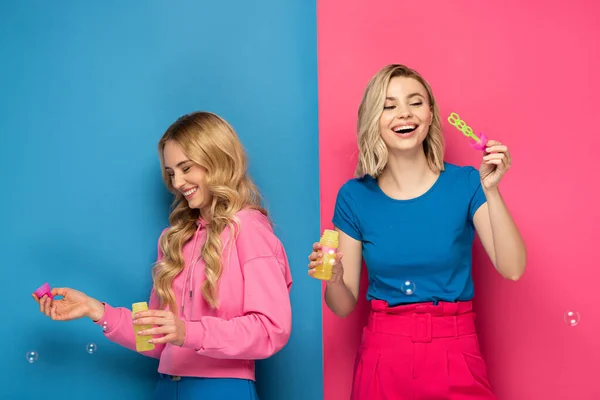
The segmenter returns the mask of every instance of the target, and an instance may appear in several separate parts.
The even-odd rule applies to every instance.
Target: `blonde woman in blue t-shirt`
[[[495,268],[506,279],[517,280],[524,274],[526,263],[525,244],[499,192],[498,184],[510,167],[511,159],[507,146],[495,140],[488,141],[479,170],[447,163],[443,161],[444,146],[440,113],[429,84],[415,71],[403,65],[389,65],[380,70],[369,82],[360,105],[358,116],[358,136],[359,158],[355,177],[342,186],[336,200],[333,223],[339,234],[339,247],[332,277],[326,284],[325,302],[337,316],[345,317],[354,310],[358,298],[362,259],[366,263],[369,279],[367,298],[371,304],[371,311],[356,360],[351,400],[402,399],[449,399],[453,400],[496,399],[489,384],[485,364],[480,352],[472,311],[473,284],[471,272],[473,239],[476,231]],[[309,274],[321,263],[320,245],[315,243],[310,257]]]

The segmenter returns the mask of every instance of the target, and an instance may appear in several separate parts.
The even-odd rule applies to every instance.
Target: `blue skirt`
[[[154,395],[154,400],[226,400],[230,399],[241,400],[259,400],[254,383],[252,380],[230,378],[206,378],[184,377],[173,377],[161,374]]]

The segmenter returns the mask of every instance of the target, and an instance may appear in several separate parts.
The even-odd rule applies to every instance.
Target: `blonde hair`
[[[159,244],[163,258],[153,266],[154,287],[162,308],[167,304],[171,311],[177,314],[176,302],[172,288],[173,279],[184,269],[185,263],[182,251],[183,245],[192,238],[196,230],[200,210],[189,208],[182,194],[172,186],[171,178],[166,174],[164,166],[164,148],[167,141],[175,141],[181,146],[188,158],[196,164],[206,169],[206,182],[209,193],[212,198],[210,205],[210,217],[206,224],[207,238],[201,250],[201,255],[205,263],[205,280],[202,287],[203,298],[213,308],[218,308],[218,283],[223,267],[221,261],[222,245],[220,236],[226,226],[230,228],[232,235],[239,229],[234,217],[236,213],[245,208],[257,209],[267,216],[267,211],[261,206],[262,200],[259,191],[248,175],[246,154],[235,131],[225,120],[214,114],[207,112],[195,112],[181,117],[169,127],[160,140],[158,146],[163,177],[166,186],[175,196],[169,220],[171,225],[161,237]]]
[[[430,168],[436,172],[444,170],[443,156],[444,152],[444,143],[440,113],[431,88],[425,79],[416,71],[400,64],[392,64],[386,66],[377,72],[368,83],[359,106],[357,127],[359,155],[357,168],[355,172],[356,176],[361,177],[367,174],[375,178],[381,173],[387,164],[388,150],[380,134],[379,121],[383,111],[388,87],[390,80],[395,77],[406,77],[415,79],[423,85],[427,91],[429,104],[433,115],[432,123],[423,144],[424,151]]]

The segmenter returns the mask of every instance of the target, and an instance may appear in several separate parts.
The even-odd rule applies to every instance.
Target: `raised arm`
[[[507,279],[518,280],[524,274],[527,260],[526,246],[522,237],[498,189],[498,184],[510,167],[511,159],[507,146],[496,141],[490,140],[482,161],[478,176],[471,179],[479,181],[474,198],[482,197],[484,195],[486,203],[474,210],[473,223],[483,245],[492,262],[500,274]]]

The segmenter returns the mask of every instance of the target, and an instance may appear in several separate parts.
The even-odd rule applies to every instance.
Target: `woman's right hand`
[[[76,319],[84,317],[88,317],[94,321],[100,320],[104,313],[104,305],[98,301],[77,290],[66,288],[52,288],[52,295],[56,298],[52,299],[45,295],[40,299],[34,294],[31,295],[39,305],[42,313],[54,320],[64,321]],[[63,296],[59,300],[55,296]]]
[[[315,268],[322,265],[321,257],[323,256],[322,251],[322,246],[320,242],[313,243],[313,252],[309,256],[308,272],[311,276],[315,273]],[[331,278],[327,283],[343,283],[343,266],[341,261],[343,256],[341,252],[336,252],[336,263],[332,267],[332,274]]]

